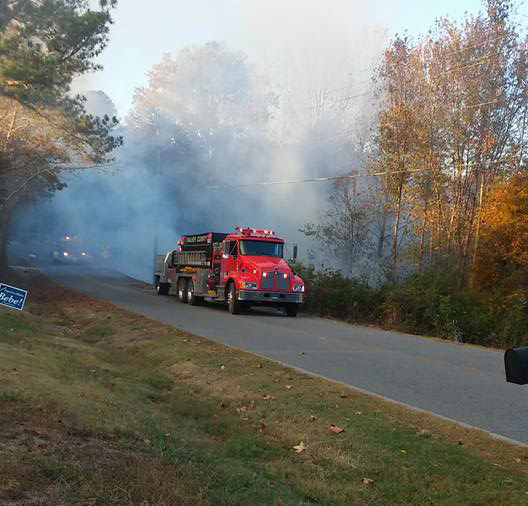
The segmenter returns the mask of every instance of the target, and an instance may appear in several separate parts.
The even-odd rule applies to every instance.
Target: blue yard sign
[[[10,308],[18,310],[22,310],[24,306],[27,296],[27,291],[2,283],[0,283],[0,305],[6,306]]]

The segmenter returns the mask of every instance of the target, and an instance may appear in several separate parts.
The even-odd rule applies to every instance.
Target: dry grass
[[[42,505],[63,504],[117,504],[121,505],[144,504],[156,505],[177,504],[187,505],[195,504],[200,491],[190,487],[191,469],[184,469],[181,475],[144,451],[144,443],[125,444],[115,435],[83,429],[66,420],[54,410],[34,409],[20,402],[4,404],[0,417],[0,424],[2,428],[0,472],[0,498],[5,505],[26,504]]]

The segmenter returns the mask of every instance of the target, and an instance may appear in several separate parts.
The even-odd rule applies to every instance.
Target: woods
[[[59,174],[108,162],[110,154],[122,141],[111,134],[118,120],[107,117],[93,117],[85,112],[83,97],[71,95],[71,84],[74,77],[99,68],[93,61],[106,45],[111,21],[110,12],[116,1],[101,0],[99,10],[91,10],[84,0],[56,0],[44,2],[35,2],[28,0],[9,0],[0,7],[0,269],[6,266],[6,246],[10,221],[14,215],[30,203],[65,186]]]
[[[388,188],[392,206],[393,224],[390,269],[391,278],[395,277],[401,249],[412,244],[416,270],[447,257],[451,258],[461,286],[479,276],[476,268],[481,249],[482,214],[487,205],[489,194],[494,185],[525,169],[524,149],[527,96],[527,82],[526,41],[520,38],[519,29],[512,18],[510,2],[489,1],[486,15],[468,18],[459,25],[447,20],[439,21],[434,32],[427,38],[413,44],[403,39],[396,39],[387,53],[377,75],[387,94],[387,106],[380,116],[379,131],[376,142],[375,165],[395,174],[384,177],[382,184]]]
[[[375,212],[358,214],[350,206],[340,212],[340,222],[353,221],[357,228],[369,224],[371,238],[377,238],[377,252],[372,240],[363,243],[363,257],[370,257],[379,272],[378,283],[368,280],[365,290],[378,290],[365,314],[357,319],[381,322],[415,332],[446,336],[472,342],[519,343],[526,337],[528,276],[526,258],[528,247],[526,194],[528,186],[526,159],[528,88],[527,40],[515,15],[514,4],[508,0],[487,0],[484,13],[457,22],[441,18],[426,37],[416,40],[397,36],[386,51],[376,73],[374,84],[383,103],[367,168],[370,174],[379,174],[374,186],[365,190],[383,202],[383,230],[376,227]],[[342,189],[335,187],[331,200],[342,194]],[[341,186],[356,186],[358,182],[342,182]],[[348,248],[349,257],[358,256],[352,248]],[[354,319],[354,312],[344,311],[348,317]]]

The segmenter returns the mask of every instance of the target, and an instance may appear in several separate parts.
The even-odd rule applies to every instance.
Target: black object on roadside
[[[520,348],[507,349],[504,355],[506,378],[507,382],[523,385],[528,383],[528,347],[518,347]]]

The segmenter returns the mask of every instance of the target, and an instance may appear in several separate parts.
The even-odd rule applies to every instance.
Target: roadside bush
[[[306,294],[304,310],[315,314],[357,322],[368,322],[376,319],[376,314],[380,305],[380,289],[371,287],[364,281],[345,277],[338,271],[331,269],[325,269],[318,271],[311,267],[298,266],[297,273],[304,279],[306,286]]]
[[[369,286],[365,281],[345,277],[338,271],[330,269],[318,270],[298,264],[293,268],[306,282],[305,311],[315,314],[359,323],[374,324],[411,333],[439,337],[460,342],[499,347],[507,347],[528,344],[528,293],[526,289],[513,290],[511,286],[499,286],[492,292],[475,292],[459,289],[456,275],[449,265],[438,265],[434,268],[413,275],[397,285],[386,284],[376,287]]]

